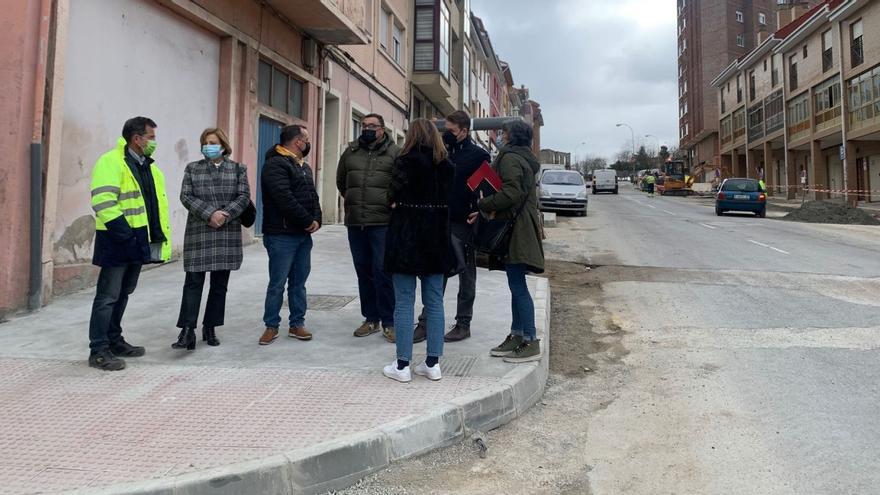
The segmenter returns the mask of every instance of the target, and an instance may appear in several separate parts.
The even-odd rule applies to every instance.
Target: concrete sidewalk
[[[131,494],[272,494],[317,493],[342,488],[398,459],[419,454],[459,440],[475,430],[487,430],[506,423],[528,409],[542,395],[548,368],[549,289],[546,279],[530,278],[536,305],[536,321],[545,357],[539,362],[512,366],[487,354],[509,332],[509,294],[504,273],[480,271],[472,339],[446,345],[441,364],[445,378],[435,383],[416,376],[411,384],[400,384],[381,376],[381,367],[395,359],[394,347],[378,334],[358,340],[351,333],[361,323],[356,283],[344,229],[328,226],[315,237],[307,325],[316,338],[308,343],[281,336],[272,346],[258,346],[267,273],[265,252],[260,244],[246,248],[244,266],[231,277],[225,326],[217,329],[222,345],[213,349],[199,341],[195,352],[171,350],[184,275],[180,262],[144,272],[123,319],[127,341],[148,347],[146,357],[127,359],[128,368],[121,372],[103,372],[87,367],[88,325],[93,289],[59,299],[40,312],[0,323],[0,494],[61,492]],[[446,324],[453,322],[457,281],[452,280],[446,296]],[[425,343],[415,344],[415,363],[425,356]]]
[[[800,208],[804,202],[804,198],[790,199],[777,195],[768,197],[768,204],[787,211],[793,211]],[[876,216],[880,215],[880,203],[862,201],[858,203],[857,207],[867,212],[872,215]],[[843,199],[837,199],[836,201],[843,203]]]

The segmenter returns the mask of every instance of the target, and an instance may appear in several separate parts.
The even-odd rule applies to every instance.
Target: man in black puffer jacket
[[[449,152],[449,159],[456,169],[449,201],[450,226],[453,251],[464,255],[464,271],[459,274],[459,289],[457,301],[456,323],[443,339],[447,342],[454,342],[469,338],[476,288],[476,264],[474,251],[471,246],[473,229],[467,222],[467,218],[470,213],[477,211],[476,205],[478,198],[468,187],[467,181],[482,164],[491,160],[489,153],[474,143],[470,136],[471,118],[465,111],[456,111],[446,118],[443,138]],[[426,339],[426,322],[424,309],[414,332],[414,341],[419,342]]]
[[[263,201],[263,242],[269,256],[269,282],[265,302],[264,321],[266,328],[259,341],[260,345],[270,345],[277,337],[285,284],[289,284],[289,336],[301,340],[311,340],[312,336],[305,328],[305,316],[307,308],[305,284],[310,272],[310,255],[313,244],[310,236],[321,228],[322,214],[310,166],[303,161],[310,151],[310,139],[308,131],[298,124],[282,128],[280,144],[267,151],[261,178]]]

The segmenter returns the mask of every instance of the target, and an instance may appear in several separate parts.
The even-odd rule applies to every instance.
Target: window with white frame
[[[463,9],[464,17],[465,21],[463,22],[464,26],[464,32],[467,37],[471,35],[470,28],[471,30],[470,13],[470,0],[464,0],[464,5]]]
[[[389,26],[389,19],[391,15],[385,8],[381,8],[379,19],[379,43],[382,48],[387,51],[388,46]]]
[[[766,14],[762,13],[759,13],[758,17],[758,21],[760,25],[765,26],[767,25],[767,19]]]
[[[395,22],[392,27],[392,45],[391,56],[398,65],[403,66],[404,57],[402,40],[404,39],[402,30]]]
[[[434,4],[434,0],[416,0],[415,15],[414,64],[413,69],[417,71],[431,71],[435,70],[435,61]]]
[[[863,24],[862,19],[860,19],[850,25],[850,41],[851,45],[850,49],[851,61],[851,66],[856,67],[864,63],[864,52],[863,29]]]
[[[440,29],[439,65],[438,70],[444,77],[448,79],[450,74],[450,14],[448,8],[445,3],[441,0],[440,5],[441,8]]]
[[[832,30],[830,29],[822,33],[822,69],[824,73],[831,69],[834,63],[833,56],[833,41]]]
[[[744,15],[742,11],[736,11],[735,16],[736,14],[736,21],[740,23],[744,23]]]
[[[360,137],[362,130],[362,122],[363,116],[356,112],[352,112],[352,141],[356,141]]]
[[[737,46],[741,47],[745,47],[745,39],[744,35],[741,34],[736,36],[736,42]]]
[[[470,76],[471,72],[470,65],[470,54],[469,49],[465,46],[463,53],[462,87],[463,89],[463,104],[466,106],[470,104],[471,97],[470,96]]]

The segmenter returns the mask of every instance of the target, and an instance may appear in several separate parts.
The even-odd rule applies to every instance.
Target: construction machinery
[[[713,191],[717,189],[724,178],[730,177],[729,170],[725,167],[718,167],[704,162],[694,168],[686,178],[686,188],[693,193],[693,187],[695,180],[706,172],[712,172],[713,175],[711,181]]]
[[[680,195],[685,196],[689,194],[689,188],[686,182],[687,170],[686,161],[669,159],[662,166],[660,172],[660,180],[658,180],[657,189],[661,195]]]

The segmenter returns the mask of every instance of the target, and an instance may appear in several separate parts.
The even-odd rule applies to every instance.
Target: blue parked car
[[[760,218],[764,218],[766,214],[766,195],[758,180],[742,178],[731,178],[724,181],[716,194],[715,211],[717,216],[722,216],[725,212],[732,211],[738,211],[751,212]]]

